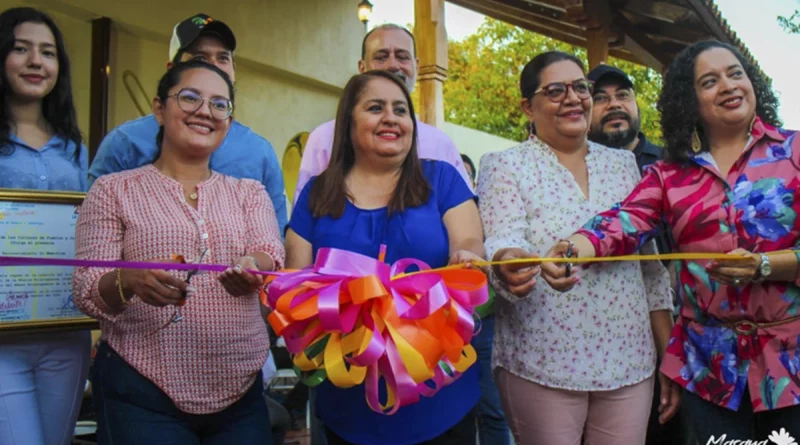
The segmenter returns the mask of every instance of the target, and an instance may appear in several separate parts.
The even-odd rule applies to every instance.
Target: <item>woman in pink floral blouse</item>
[[[657,354],[665,351],[672,323],[668,273],[659,262],[607,264],[596,268],[583,276],[583,285],[564,296],[543,283],[534,284],[536,270],[507,265],[494,268],[491,277],[497,293],[493,366],[510,427],[518,444],[574,445],[584,436],[588,445],[644,444],[652,399]],[[592,104],[591,85],[586,79],[579,59],[561,52],[549,52],[536,56],[525,68],[521,77],[522,107],[535,129],[535,137],[503,152],[487,154],[482,158],[478,188],[480,209],[486,236],[485,244],[488,257],[497,260],[534,256],[531,252],[543,252],[560,238],[570,234],[588,218],[626,196],[641,178],[633,153],[588,142],[587,133]],[[664,394],[671,394],[671,381],[664,379],[658,383],[668,385]]]
[[[800,248],[800,139],[795,132],[778,128],[777,100],[759,70],[730,45],[709,41],[695,44],[679,54],[668,70],[659,104],[669,159],[651,169],[634,191],[618,205],[592,218],[584,229],[569,238],[582,257],[631,254],[650,238],[659,221],[666,221],[680,252],[730,252],[744,255],[744,260],[684,261],[678,265],[679,293],[683,304],[660,370],[687,390],[683,403],[701,444],[725,436],[725,441],[766,441],[768,437],[800,439],[800,286],[797,254],[777,251]],[[564,276],[566,268],[546,263],[542,272],[556,289],[570,289],[576,278]],[[569,242],[558,242],[549,254],[565,253]]]
[[[268,355],[269,341],[257,294],[262,280],[246,270],[273,270],[282,266],[285,255],[273,206],[263,186],[254,180],[230,178],[209,169],[209,159],[227,135],[233,109],[233,85],[225,73],[213,65],[195,61],[175,65],[161,79],[153,108],[161,127],[157,138],[160,152],[152,164],[99,178],[92,186],[80,210],[76,233],[78,259],[170,262],[172,255],[183,255],[187,261],[231,265],[228,270],[220,274],[128,269],[77,268],[74,277],[75,302],[82,311],[100,321],[102,337],[91,375],[97,420],[99,445],[221,444],[270,444],[272,440],[267,409],[262,395],[261,369]]]

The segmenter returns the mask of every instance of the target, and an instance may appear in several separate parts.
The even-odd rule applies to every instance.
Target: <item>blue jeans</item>
[[[71,443],[84,392],[90,361],[91,340],[89,331],[79,331],[28,335],[18,335],[0,340],[0,445],[67,445]]]
[[[495,323],[495,316],[491,315],[481,320],[481,331],[473,338],[471,342],[477,353],[479,370],[479,383],[481,391],[481,397],[477,409],[477,422],[480,445],[510,445],[510,432],[503,409],[499,392],[493,380],[493,375],[491,365]]]
[[[97,417],[97,433],[98,445],[166,445],[170,444],[193,445],[273,445],[268,409],[262,394],[263,378],[259,370],[255,382],[242,398],[220,412],[202,415],[189,414],[179,410],[168,396],[149,380],[140,374],[104,342],[99,346],[91,374],[94,405]]]

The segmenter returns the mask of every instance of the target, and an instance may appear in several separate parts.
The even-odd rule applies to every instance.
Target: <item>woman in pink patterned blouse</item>
[[[607,263],[584,275],[583,285],[565,296],[534,279],[536,269],[521,264],[494,267],[491,276],[497,295],[493,364],[505,411],[517,444],[575,445],[584,437],[588,445],[644,444],[655,382],[656,354],[664,353],[672,324],[672,306],[668,273],[661,263]],[[536,131],[533,138],[505,151],[487,154],[482,159],[478,186],[480,211],[486,235],[485,247],[488,257],[497,260],[535,256],[530,252],[542,252],[579,227],[586,219],[628,195],[641,178],[633,153],[588,142],[587,133],[592,105],[592,89],[578,58],[558,51],[537,55],[524,69],[521,77],[522,107]],[[672,381],[659,379],[664,394],[672,394]]]
[[[214,66],[197,61],[173,66],[160,81],[153,111],[161,126],[158,137],[160,153],[151,165],[98,178],[90,190],[80,210],[76,238],[78,259],[145,261],[171,261],[174,255],[182,255],[187,261],[234,265],[220,275],[176,273],[157,270],[78,268],[74,276],[75,302],[82,311],[100,321],[103,338],[91,373],[100,444],[271,444],[271,437],[267,409],[261,393],[261,368],[267,358],[269,343],[257,293],[263,280],[245,270],[273,270],[282,266],[285,256],[273,207],[263,186],[255,181],[224,176],[209,169],[209,158],[227,134],[233,109],[233,86],[227,75]]]
[[[800,248],[800,140],[796,132],[778,129],[777,100],[761,73],[734,48],[716,41],[696,43],[677,56],[666,75],[659,106],[669,159],[654,166],[631,194],[612,209],[598,214],[578,233],[569,238],[582,257],[630,254],[651,237],[659,221],[665,221],[680,252],[714,252],[742,254],[743,260],[687,261],[678,264],[679,293],[682,303],[679,319],[673,330],[661,371],[686,389],[683,405],[701,443],[765,442],[770,435],[775,443],[795,443],[786,437],[800,438],[800,287],[797,253],[777,251]],[[546,263],[542,272],[556,289],[570,289],[576,279],[564,277],[565,268]],[[564,253],[570,243],[560,241],[549,254]]]

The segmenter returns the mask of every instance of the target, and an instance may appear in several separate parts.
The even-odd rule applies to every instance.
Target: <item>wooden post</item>
[[[609,48],[609,28],[604,26],[599,28],[587,29],[587,49],[589,65],[589,71],[601,64],[607,63]]]
[[[415,0],[415,18],[414,31],[416,40],[419,63],[418,76],[419,97],[420,101],[418,115],[419,120],[434,126],[441,127],[444,122],[443,91],[443,84],[447,75],[447,37],[444,18],[444,10],[445,0]]]
[[[92,160],[101,142],[107,131],[108,109],[109,96],[108,91],[108,81],[110,53],[111,19],[104,17],[92,20],[92,34],[90,88],[90,103],[89,148],[89,159]]]

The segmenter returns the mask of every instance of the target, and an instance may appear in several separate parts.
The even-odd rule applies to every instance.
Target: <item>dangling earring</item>
[[[696,128],[695,129],[692,135],[692,137],[691,146],[692,150],[695,154],[700,152],[702,148],[702,143],[700,137]]]

